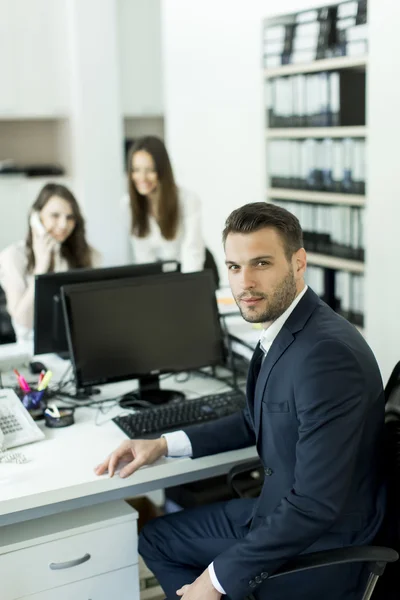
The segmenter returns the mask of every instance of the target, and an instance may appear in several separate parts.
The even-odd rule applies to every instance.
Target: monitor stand
[[[160,383],[158,375],[153,376],[139,377],[139,389],[125,394],[120,401],[120,406],[125,408],[134,407],[135,403],[139,404],[142,402],[147,404],[158,405],[165,404],[174,400],[182,400],[186,397],[184,393],[176,390],[170,390],[160,389]]]

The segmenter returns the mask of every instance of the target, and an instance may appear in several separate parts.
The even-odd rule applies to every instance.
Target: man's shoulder
[[[297,355],[302,357],[302,363],[304,368],[315,363],[315,360],[319,365],[324,356],[328,363],[337,363],[338,369],[341,361],[352,364],[359,369],[364,372],[366,378],[380,378],[380,370],[375,355],[361,332],[350,322],[321,302],[316,308],[302,331],[298,332],[294,346]]]

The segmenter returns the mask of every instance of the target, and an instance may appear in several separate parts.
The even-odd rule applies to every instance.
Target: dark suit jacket
[[[229,550],[216,557],[214,564],[216,575],[231,599],[240,600],[259,588],[269,590],[268,583],[280,582],[282,588],[283,579],[268,581],[267,577],[292,557],[302,553],[346,545],[369,544],[374,539],[382,522],[385,506],[385,492],[379,464],[384,417],[384,397],[381,377],[374,355],[363,338],[353,326],[323,303],[309,288],[282,328],[261,364],[261,350],[257,347],[250,365],[247,387],[247,409],[220,421],[186,429],[196,457],[241,448],[255,443],[266,473],[263,489],[256,503],[246,500],[232,502],[232,519],[250,526],[249,533]],[[326,594],[330,585],[334,586],[337,573],[325,569],[324,581],[310,573],[304,574],[309,586],[306,594],[293,593],[293,598],[329,598]],[[257,363],[262,365],[257,379]],[[265,594],[265,598],[276,598],[273,594]],[[288,593],[281,598],[292,598]]]

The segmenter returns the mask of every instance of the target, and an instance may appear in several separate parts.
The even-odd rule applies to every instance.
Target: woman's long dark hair
[[[47,183],[42,189],[32,207],[29,218],[33,211],[40,212],[50,199],[55,196],[62,198],[69,203],[73,213],[75,221],[75,226],[70,236],[62,243],[60,251],[61,256],[67,261],[69,268],[80,268],[92,266],[92,253],[85,236],[85,222],[76,199],[70,190],[61,184],[51,183]],[[35,265],[35,258],[33,250],[32,237],[32,229],[29,222],[28,232],[26,240],[27,266],[27,270],[29,273],[33,272]]]
[[[164,144],[160,139],[154,136],[145,136],[137,140],[132,146],[129,152],[128,161],[128,187],[132,219],[131,226],[131,230],[132,234],[138,237],[146,237],[149,232],[149,211],[148,202],[145,196],[139,194],[132,179],[132,160],[135,153],[139,151],[144,151],[148,153],[152,156],[159,181],[160,191],[160,200],[158,210],[157,220],[162,236],[167,240],[171,240],[175,238],[177,231],[179,219],[179,215],[178,192],[168,154]]]

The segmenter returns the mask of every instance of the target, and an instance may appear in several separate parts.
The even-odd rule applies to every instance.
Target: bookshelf
[[[273,187],[267,189],[267,197],[271,199],[294,200],[294,201],[310,203],[334,205],[342,205],[364,207],[365,205],[365,196],[360,194],[349,194],[331,193],[319,191],[303,190],[288,188],[271,188]]]
[[[279,67],[266,69],[264,71],[264,77],[268,79],[269,78],[286,76],[290,75],[335,70],[339,70],[351,68],[365,68],[368,60],[367,56],[359,57],[351,57],[343,56],[324,59],[320,59],[311,63],[293,64],[283,65]]]
[[[319,266],[324,268],[338,270],[347,271],[353,273],[364,273],[364,263],[360,261],[352,261],[354,260],[340,258],[328,255],[319,254],[310,252],[307,252],[307,256],[308,264],[315,266]]]
[[[352,127],[347,126],[343,127],[312,127],[290,128],[274,128],[266,129],[266,138],[273,139],[314,138],[365,138],[367,135],[367,128],[364,126],[354,126]]]
[[[328,304],[347,318],[364,334],[364,212],[367,205],[365,173],[365,148],[368,137],[365,104],[368,55],[366,0],[339,1],[335,4],[266,19],[263,23],[263,63],[264,101],[266,117],[265,140],[267,173],[266,200],[283,206],[298,216],[304,230],[309,269],[309,284],[313,287],[311,277],[315,277],[315,287]]]

